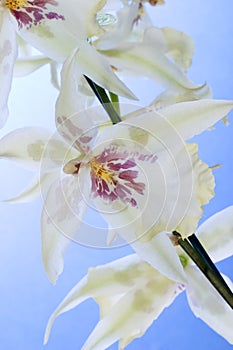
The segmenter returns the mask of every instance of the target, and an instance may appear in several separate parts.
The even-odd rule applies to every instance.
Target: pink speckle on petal
[[[11,13],[15,18],[17,20],[19,29],[25,28],[30,29],[33,25],[35,26],[39,24],[44,20],[48,19],[49,20],[63,20],[65,19],[63,15],[61,15],[54,11],[50,11],[47,6],[48,5],[56,7],[59,4],[55,1],[51,0],[40,0],[28,1],[22,2],[15,0],[14,2],[10,2],[6,3]]]
[[[138,179],[140,170],[136,169],[137,164],[135,160],[145,161],[153,163],[158,158],[153,154],[144,154],[137,152],[128,152],[128,150],[115,146],[108,147],[91,161],[91,171],[92,191],[93,197],[100,197],[108,202],[112,202],[119,199],[122,203],[127,203],[134,207],[137,207],[137,202],[135,198],[135,193],[143,195],[146,187],[145,183],[136,181]]]

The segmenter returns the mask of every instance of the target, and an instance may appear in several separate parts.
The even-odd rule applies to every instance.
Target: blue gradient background
[[[55,287],[48,281],[43,270],[41,258],[40,223],[41,202],[39,199],[33,203],[20,205],[0,204],[0,232],[1,236],[0,255],[0,348],[6,350],[36,350],[43,349],[43,337],[46,324],[50,314],[65,295],[87,272],[88,267],[98,265],[115,259],[131,252],[130,247],[102,250],[87,248],[72,243],[66,255],[64,272]],[[192,36],[195,42],[195,55],[189,75],[197,83],[207,82],[212,86],[215,98],[233,99],[233,24],[232,17],[233,5],[232,0],[185,1],[181,0],[166,0],[167,5],[149,10],[156,26],[170,26],[184,31]],[[161,316],[146,333],[143,337],[134,341],[128,346],[127,350],[149,349],[154,350],[191,350],[196,349],[229,350],[233,347],[192,314],[187,303],[184,292]],[[53,104],[57,93],[49,84],[49,71],[46,67],[28,77],[15,80],[10,100],[11,115],[6,127],[1,132],[1,136],[10,130],[28,125],[36,125],[53,127]],[[232,184],[233,164],[232,151],[233,125],[226,127],[220,122],[214,132],[207,132],[196,138],[200,146],[200,157],[211,165],[219,163],[224,165],[216,171],[216,196],[205,209],[204,219],[233,203],[233,188]],[[55,323],[46,350],[79,350],[90,332],[98,320],[98,305],[89,300],[70,312],[59,317]],[[1,160],[0,185],[0,200],[16,194],[30,178],[30,174],[9,161]],[[136,86],[136,91],[144,104],[149,103],[160,90],[145,80]],[[221,271],[233,278],[232,257],[218,265]],[[136,84],[133,79],[128,81],[134,89]],[[110,349],[117,349],[116,343]],[[232,121],[232,115],[228,120]]]

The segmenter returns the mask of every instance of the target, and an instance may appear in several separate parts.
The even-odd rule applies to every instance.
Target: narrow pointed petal
[[[196,233],[198,237],[210,255],[213,261],[219,261],[233,255],[233,206],[229,206],[221,211],[216,213],[208,219],[197,229]]]
[[[27,127],[25,128],[17,129],[4,136],[0,141],[0,158],[5,158],[13,160],[19,163],[26,168],[30,170],[36,170],[39,168],[42,155],[43,155],[44,149],[49,139],[50,135],[50,131],[42,128],[36,127]]]
[[[130,4],[124,4],[124,7],[120,9],[117,13],[116,18],[113,17],[115,20],[114,26],[110,21],[110,29],[105,32],[101,37],[95,44],[98,49],[101,50],[111,49],[115,47],[127,39],[131,33],[135,21],[138,15],[139,9],[138,3],[133,2]],[[104,28],[106,27],[105,22],[105,18],[107,21],[107,17],[105,13],[101,13],[103,14],[99,14],[99,20],[100,24],[103,23]]]
[[[79,83],[81,79],[81,75],[80,68],[77,61],[77,50],[75,50],[68,57],[63,66],[61,73],[61,89],[56,104],[56,123],[57,129],[60,134],[68,143],[71,146],[83,153],[90,151],[97,134],[98,130],[92,119],[90,110],[85,113],[86,102],[88,97],[84,96],[79,90]]]
[[[154,39],[150,31],[146,31],[142,43],[130,43],[108,50],[100,50],[100,52],[108,58],[110,63],[120,71],[125,69],[130,71],[147,77],[156,81],[168,89],[180,91],[192,90],[198,88],[195,84],[191,82],[188,78],[178,66],[166,57],[166,55],[161,50],[157,48],[157,34]]]
[[[48,189],[56,178],[58,174],[54,173],[46,173],[39,177],[39,174],[36,175],[23,191],[22,191],[16,196],[12,198],[5,200],[4,201],[4,202],[11,203],[27,203],[32,201],[37,198],[41,195],[41,188],[43,188],[43,191],[47,191]]]
[[[177,104],[164,108],[161,112],[164,117],[170,122],[179,133],[181,137],[185,140],[189,139],[198,134],[210,128],[218,121],[222,119],[232,110],[233,106],[233,101],[221,100],[206,100],[186,102]]]
[[[174,104],[176,103],[192,101],[196,101],[200,99],[210,99],[212,96],[212,92],[210,86],[206,84],[204,84],[204,85],[200,87],[201,88],[194,91],[187,91],[183,93],[179,93],[175,94],[175,93],[169,90],[167,90],[163,92],[158,96],[156,98],[150,105],[150,107],[156,110],[158,110]]]
[[[80,225],[83,216],[86,209],[86,205],[80,192],[79,185],[76,178],[72,176],[67,176],[62,179],[54,182],[49,191],[44,193],[45,199],[41,221],[42,243],[42,251],[44,267],[47,274],[52,283],[56,283],[58,275],[62,273],[64,265],[64,254],[70,242],[74,237]]]
[[[181,264],[179,258],[173,245],[165,232],[161,232],[156,235],[150,240],[144,239],[139,239],[134,242],[130,244],[135,251],[141,258],[147,262],[162,274],[166,276],[172,280],[182,283],[186,283],[186,278]]]
[[[141,264],[140,258],[135,254],[133,254],[114,261],[110,263],[93,268],[90,268],[87,275],[72,289],[59,305],[49,319],[45,335],[45,344],[48,340],[52,325],[55,319],[61,314],[72,309],[77,306],[86,299],[91,297],[96,298],[100,297],[101,303],[108,297],[114,297],[114,296],[125,292],[132,288],[136,280],[140,280],[143,275],[144,271],[140,268]]]
[[[17,44],[16,39],[15,30],[9,18],[8,12],[1,9],[0,16],[0,33],[1,31],[0,40],[0,82],[1,80],[0,89],[0,128],[4,126],[8,116],[8,97],[10,92],[12,80],[14,64],[17,56]]]
[[[215,100],[203,99],[203,100],[184,102],[174,104],[163,108],[159,111],[143,108],[131,113],[126,116],[127,123],[137,126],[149,132],[158,137],[159,135],[164,140],[172,136],[172,127],[173,129],[173,138],[177,135],[179,135],[180,139],[187,140],[212,127],[217,121],[224,119],[227,114],[233,109],[233,101],[229,100]]]
[[[91,268],[88,273],[69,293],[57,308],[50,318],[46,329],[45,338],[45,343],[47,342],[52,325],[57,316],[75,307],[88,298],[92,297],[100,304],[102,319],[98,324],[83,349],[103,349],[117,340],[121,340],[121,348],[138,336],[142,335],[150,325],[159,315],[165,307],[167,307],[182,290],[177,288],[177,284],[169,280],[165,277],[161,275],[148,264],[144,262],[135,254],[133,254],[104,265],[95,268]],[[107,309],[107,305],[112,307]]]
[[[71,158],[77,156],[77,152],[74,152],[72,148],[70,150],[65,143],[57,133],[51,136],[51,131],[38,127],[27,127],[25,128],[17,129],[4,136],[0,141],[0,158],[6,158],[15,161],[25,168],[32,171],[41,169],[41,173],[54,171],[61,167],[66,158],[73,159]]]
[[[176,63],[185,71],[191,66],[194,52],[194,43],[191,37],[189,36],[185,33],[181,31],[173,29],[173,28],[166,27],[161,29],[164,35],[167,46],[167,48],[166,52],[168,56],[173,58]]]
[[[14,76],[19,77],[21,77],[30,74],[43,66],[51,62],[51,59],[43,56],[33,56],[35,57],[30,57],[20,58],[16,60],[14,67]]]
[[[109,91],[121,96],[126,97],[130,99],[137,100],[137,98],[134,94],[117,76],[113,71],[111,67],[111,61],[109,65],[107,59],[100,53],[104,53],[102,51],[98,52],[94,47],[84,42],[79,45],[79,50],[77,54],[78,63],[79,63],[82,73],[86,75],[90,78],[96,83]]]
[[[100,350],[105,349],[114,343],[119,340],[119,349],[123,349],[134,339],[143,335],[150,326],[154,320],[156,320],[163,310],[170,305],[178,294],[177,288],[177,284],[169,280],[154,270],[151,274],[149,269],[144,271],[148,274],[148,278],[135,286],[135,287],[122,296],[111,308],[106,316],[102,319],[99,322],[87,340],[81,350]]]
[[[190,307],[195,315],[203,320],[210,327],[224,338],[231,344],[233,344],[233,334],[232,330],[233,320],[233,313],[230,307],[218,293],[205,277],[193,266],[187,266],[186,270],[187,274],[188,283],[186,289],[188,300]],[[233,284],[228,278],[226,281],[233,291]]]

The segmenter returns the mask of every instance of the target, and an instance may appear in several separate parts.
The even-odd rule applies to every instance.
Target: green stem
[[[114,108],[107,94],[104,89],[92,81],[91,79],[84,75],[84,76],[87,81],[89,85],[100,102],[110,118],[113,124],[117,124],[117,123],[121,122],[121,119],[117,112]]]
[[[120,108],[118,95],[114,94],[116,93],[109,92],[109,95],[114,108],[118,114],[119,116],[120,114]]]
[[[229,287],[223,279],[216,267],[213,263],[206,252],[202,246],[201,250],[200,248],[196,251],[194,247],[190,243],[187,239],[182,239],[181,235],[177,232],[175,230],[172,234],[178,237],[178,243],[181,247],[195,263],[209,281],[233,310],[233,294]],[[207,257],[208,256],[207,260],[211,260],[211,264],[206,262],[206,260],[203,256]],[[197,237],[194,239],[196,244],[197,240],[198,241]],[[212,267],[212,263],[215,267],[215,268]]]

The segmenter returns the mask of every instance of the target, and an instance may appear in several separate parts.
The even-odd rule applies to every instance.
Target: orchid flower
[[[146,28],[142,39],[132,34],[140,18],[139,14],[142,7],[142,2],[138,0],[130,3],[125,2],[116,14],[112,15],[105,13],[105,7],[106,1],[94,0],[84,2],[69,0],[64,1],[46,0],[40,1],[36,0],[32,1],[20,0],[13,1],[3,0],[0,5],[0,26],[1,30],[0,41],[1,52],[0,69],[1,84],[0,91],[1,100],[0,104],[1,122],[0,127],[4,125],[8,113],[7,102],[11,84],[13,67],[17,56],[17,49],[16,32],[29,43],[43,53],[43,57],[33,57],[20,59],[16,68],[16,75],[31,72],[42,65],[51,61],[59,63],[63,63],[69,54],[75,49],[77,50],[77,59],[81,72],[108,90],[134,100],[135,96],[117,76],[114,72],[121,73],[127,71],[137,75],[141,74],[157,81],[167,88],[183,92],[188,91],[197,91],[201,88],[198,87],[187,78],[185,72],[190,64],[193,53],[193,44],[191,38],[181,32],[168,28],[160,29],[152,27]]]
[[[233,315],[232,310],[225,302],[208,281],[192,263],[186,254],[182,253],[178,247],[177,251],[185,272],[186,282],[182,284],[173,281],[162,275],[150,265],[134,254],[94,268],[90,268],[87,275],[70,291],[51,316],[45,333],[45,343],[47,342],[53,323],[57,316],[72,309],[89,298],[93,298],[100,306],[100,320],[83,346],[81,350],[99,350],[105,349],[115,342],[119,340],[119,349],[123,349],[134,339],[143,335],[150,326],[159,316],[165,308],[169,306],[182,291],[186,289],[187,297],[190,307],[195,315],[200,318],[229,342],[233,345],[233,335],[232,331]],[[222,260],[232,255],[233,251],[233,205],[208,218],[197,230],[197,235],[215,262]],[[233,288],[233,283],[227,279],[229,285]]]
[[[124,122],[109,127],[104,112],[95,107],[75,114],[80,108],[80,102],[77,98],[77,88],[73,66],[76,67],[76,60],[68,59],[63,68],[63,84],[56,107],[56,120],[58,133],[50,138],[48,131],[38,128],[27,128],[14,131],[4,137],[0,143],[1,151],[0,156],[15,160],[32,170],[40,168],[40,180],[36,177],[24,192],[13,201],[26,201],[38,195],[41,187],[45,202],[42,217],[42,246],[44,267],[50,279],[54,283],[63,269],[63,256],[71,239],[89,245],[102,246],[114,239],[116,234],[132,245],[133,249],[154,267],[172,279],[186,282],[182,267],[173,246],[165,232],[170,232],[176,229],[185,237],[194,231],[202,212],[202,206],[210,200],[214,193],[214,181],[211,169],[198,158],[196,145],[182,142],[209,128],[228,113],[233,107],[232,101],[203,100],[175,104],[161,109],[159,113],[150,108],[140,109],[128,115]],[[84,218],[88,205],[97,208],[109,224],[108,230],[101,230],[86,223]]]

